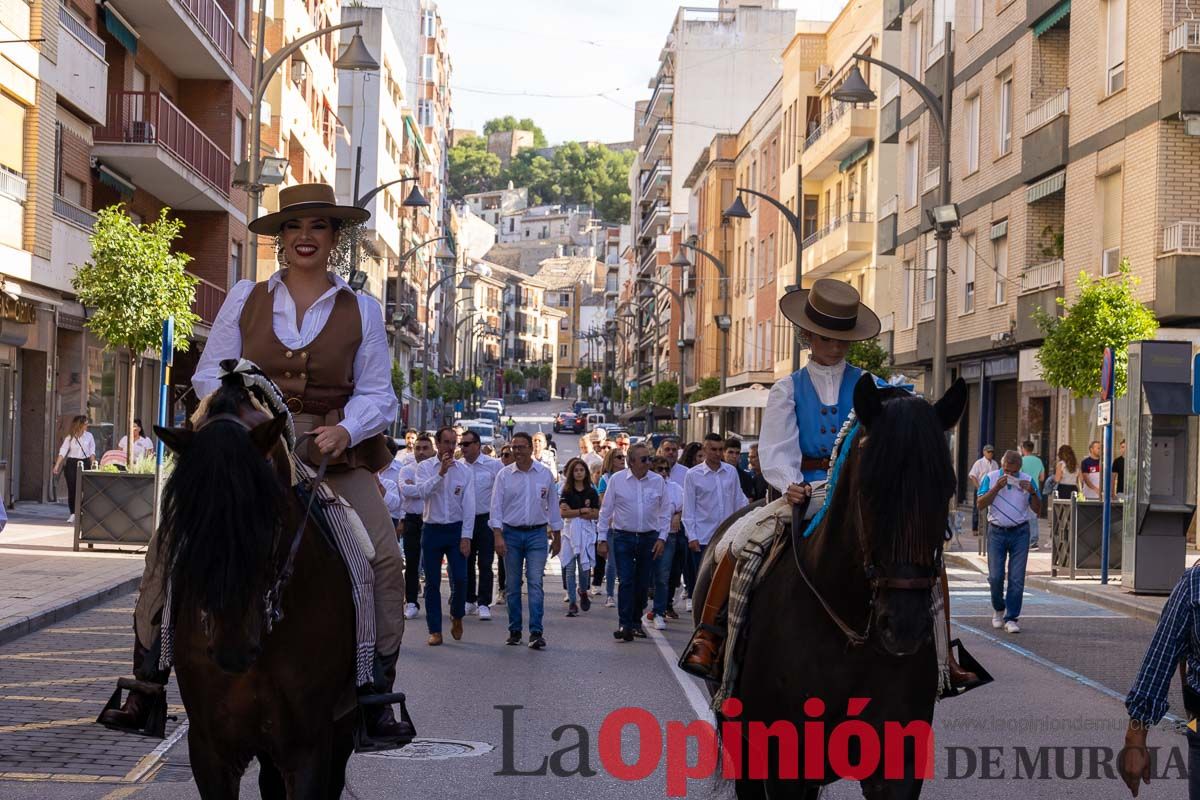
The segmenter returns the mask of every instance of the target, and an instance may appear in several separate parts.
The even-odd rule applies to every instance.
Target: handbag
[[[76,437],[72,434],[71,438],[79,448],[80,452],[85,454],[81,460],[83,461],[83,466],[85,470],[91,470],[94,466],[92,457],[87,455],[82,445]]]

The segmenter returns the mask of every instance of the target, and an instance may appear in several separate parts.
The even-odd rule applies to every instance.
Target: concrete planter
[[[91,549],[95,544],[140,547],[148,544],[155,530],[157,521],[156,482],[154,474],[113,473],[81,469],[78,480],[78,508],[75,524],[74,549],[78,552],[81,542]]]

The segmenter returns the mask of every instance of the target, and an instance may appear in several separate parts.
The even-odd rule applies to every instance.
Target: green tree
[[[441,383],[437,375],[427,370],[421,370],[419,373],[415,372],[412,382],[413,392],[418,396],[422,396],[422,384],[428,382],[423,394],[427,398],[435,398],[441,395]]]
[[[517,368],[509,368],[504,371],[503,375],[506,386],[510,386],[519,387],[524,385],[526,378],[524,372]]]
[[[391,377],[393,389],[397,397],[402,397],[404,389],[406,385],[406,376],[397,363],[393,362],[391,373]]]
[[[625,389],[620,382],[611,376],[605,376],[602,381],[602,393],[614,403],[622,402],[625,398],[626,393]]]
[[[602,145],[584,146],[576,141],[559,147],[551,160],[531,149],[520,152],[512,160],[496,184],[506,186],[508,182],[528,188],[530,205],[559,203],[591,205],[601,218],[612,221],[628,219],[630,207],[628,175],[634,156],[631,151],[615,152]]]
[[[169,217],[165,207],[156,220],[142,224],[135,223],[124,210],[122,203],[99,211],[91,236],[92,258],[77,271],[71,281],[80,303],[92,309],[84,325],[111,348],[124,348],[129,354],[131,366],[128,377],[128,396],[132,397],[142,352],[159,348],[165,319],[174,318],[174,350],[187,351],[194,324],[199,318],[192,310],[197,279],[184,270],[192,258],[186,253],[171,251],[185,224]],[[132,430],[135,406],[129,403],[128,429]],[[133,439],[129,436],[127,459],[131,465]]]
[[[586,394],[592,387],[594,380],[594,375],[593,370],[589,367],[581,367],[576,370],[574,377],[574,382],[582,388]]]
[[[664,380],[654,385],[649,394],[650,401],[655,405],[670,407],[674,407],[678,401],[679,390],[679,386],[677,382],[673,380]]]
[[[690,402],[695,402],[713,397],[720,393],[720,379],[715,376],[707,376],[698,381],[697,389],[691,393]]]
[[[847,352],[846,361],[852,365],[876,375],[882,377],[882,372],[887,365],[889,355],[886,349],[874,338],[863,341],[853,342]]]
[[[1123,395],[1126,388],[1127,349],[1130,342],[1153,337],[1159,326],[1154,314],[1133,296],[1135,282],[1127,260],[1122,260],[1118,274],[1108,278],[1093,279],[1085,273],[1079,274],[1079,297],[1071,304],[1061,297],[1055,302],[1065,311],[1062,316],[1051,315],[1040,309],[1035,309],[1033,317],[1045,336],[1037,355],[1044,379],[1050,386],[1069,389],[1076,397],[1090,397],[1099,394],[1101,368],[1104,348],[1111,347],[1115,355],[1115,387],[1117,396]]]
[[[538,148],[547,148],[547,139],[542,129],[529,118],[517,119],[511,115],[506,116],[492,119],[485,122],[483,132],[485,137],[493,133],[518,130],[527,131],[534,133],[534,140],[533,147]]]
[[[499,157],[487,151],[486,141],[479,137],[465,137],[448,151],[448,177],[451,196],[459,198],[472,193],[488,191],[496,187],[501,174],[502,165]]]

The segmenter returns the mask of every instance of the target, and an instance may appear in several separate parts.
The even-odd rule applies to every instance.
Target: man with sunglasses
[[[476,499],[471,550],[467,558],[466,597],[465,614],[477,613],[480,620],[486,621],[491,619],[492,587],[493,579],[492,566],[494,558],[494,538],[488,523],[494,482],[498,473],[505,466],[500,460],[482,453],[480,437],[474,431],[466,430],[459,439],[463,462],[474,474]]]
[[[405,580],[406,602],[404,613],[406,619],[414,619],[420,611],[419,601],[421,560],[422,551],[421,546],[424,502],[415,492],[405,493],[403,487],[416,485],[418,465],[434,456],[433,441],[427,433],[418,435],[411,429],[413,434],[409,461],[402,466],[397,482],[401,495],[401,508],[402,516],[400,527],[403,539],[403,549],[405,564]]]
[[[645,443],[629,446],[627,453],[627,468],[610,476],[602,501],[599,525],[599,538],[609,540],[619,579],[618,600],[619,627],[614,633],[614,638],[625,643],[633,640],[634,636],[645,639],[646,633],[641,624],[641,617],[653,578],[653,562],[662,555],[670,526],[669,506],[665,478],[650,471],[651,456]]]

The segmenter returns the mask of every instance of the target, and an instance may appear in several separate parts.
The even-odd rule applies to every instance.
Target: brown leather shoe
[[[107,727],[124,731],[139,731],[146,726],[155,698],[149,694],[140,691],[136,689],[131,689],[122,707],[103,711],[97,721]]]
[[[708,631],[701,629],[696,632],[691,640],[689,650],[680,663],[680,668],[689,673],[705,679],[715,681],[720,679],[719,655],[720,651],[720,644],[715,635]]]
[[[427,642],[429,646],[439,646],[443,644],[443,637],[441,633],[432,633],[430,634]]]
[[[948,671],[951,685],[956,688],[961,688],[979,682],[979,678],[977,674],[961,667],[951,654],[948,660]]]
[[[451,629],[451,635],[456,641],[461,640],[463,633],[463,623],[462,618],[452,618]]]

